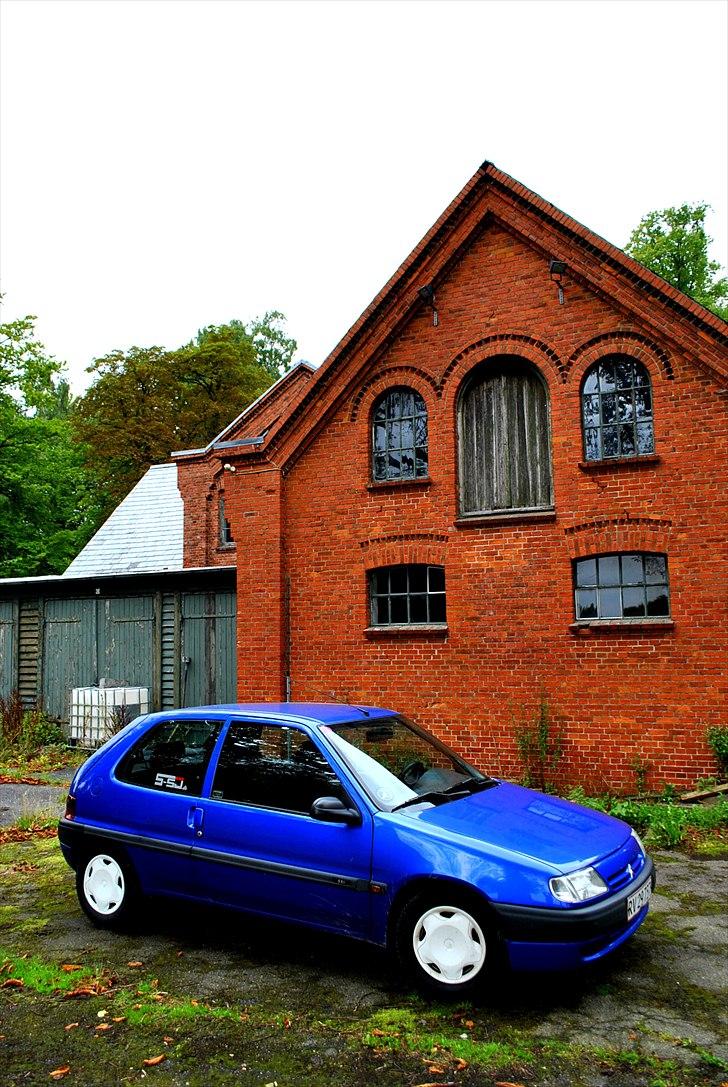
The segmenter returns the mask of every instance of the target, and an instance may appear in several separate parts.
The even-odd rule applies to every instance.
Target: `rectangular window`
[[[234,543],[230,522],[226,519],[225,512],[225,501],[223,496],[219,497],[219,546],[228,546]]]
[[[446,619],[445,573],[443,567],[419,564],[382,567],[370,573],[370,621],[372,626],[384,626],[444,624]]]
[[[263,725],[233,722],[224,741],[214,779],[211,795],[212,799],[308,815],[315,800],[323,796],[334,796],[346,803],[348,799],[336,774],[325,757],[306,733],[298,729],[275,725]]]
[[[577,620],[602,619],[629,619],[669,617],[670,613],[668,573],[666,555],[647,553],[624,553],[591,557],[576,561],[574,565],[575,589],[575,610]]]

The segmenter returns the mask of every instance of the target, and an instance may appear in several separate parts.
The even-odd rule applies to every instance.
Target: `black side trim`
[[[67,845],[72,848],[80,846],[82,841],[85,848],[96,839],[112,840],[125,844],[149,849],[153,851],[169,853],[186,856],[190,856],[192,852],[192,843],[184,845],[127,832],[98,827],[91,827],[61,818],[58,829],[59,839],[62,845]]]
[[[64,819],[60,819],[58,832],[61,845],[73,850],[91,845],[95,839],[112,840],[125,844],[154,851],[175,854],[240,868],[280,875],[286,877],[334,886],[360,892],[372,892],[372,885],[368,879],[360,879],[326,871],[308,869],[303,867],[231,854],[226,852],[206,848],[196,844],[182,845],[131,833],[88,826]],[[377,885],[376,893],[382,893],[383,885]]]
[[[627,927],[626,899],[650,880],[654,889],[656,881],[655,869],[651,858],[647,855],[640,878],[607,899],[592,905],[564,909],[533,907],[490,903],[498,916],[502,933],[506,938],[527,941],[566,942],[592,939],[601,935]]]
[[[232,854],[194,845],[192,853],[194,858],[222,864],[234,867],[280,875],[291,878],[297,878],[312,882],[347,888],[358,891],[369,891],[369,881],[325,871],[308,869],[303,867]]]

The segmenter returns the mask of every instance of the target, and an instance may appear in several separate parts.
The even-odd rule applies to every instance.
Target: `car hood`
[[[620,848],[632,832],[626,824],[610,816],[561,799],[502,781],[498,785],[467,797],[430,808],[411,808],[396,814],[403,818],[415,818],[421,829],[459,839],[462,845],[478,848],[485,846],[500,851],[515,852],[561,871],[570,871],[595,862]]]

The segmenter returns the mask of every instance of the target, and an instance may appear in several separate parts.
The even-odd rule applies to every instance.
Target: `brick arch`
[[[668,553],[673,524],[670,520],[636,516],[626,513],[622,517],[594,520],[564,528],[570,559],[575,559],[592,555],[614,552],[649,552]]]
[[[586,342],[576,349],[567,361],[564,380],[567,380],[573,369],[581,378],[589,367],[600,358],[614,354],[624,354],[643,363],[651,374],[660,374],[668,380],[674,380],[674,373],[672,363],[666,351],[639,333],[635,332],[617,332],[602,334]]]
[[[352,423],[357,420],[364,402],[369,409],[376,398],[389,388],[400,386],[410,387],[414,389],[426,398],[426,390],[435,394],[436,399],[440,397],[441,393],[435,380],[425,371],[413,366],[406,366],[402,365],[391,368],[379,373],[363,384],[352,400],[349,418]]]
[[[362,564],[365,570],[371,570],[382,566],[414,564],[445,565],[446,560],[448,537],[442,534],[428,533],[411,533],[372,538],[360,542]]]
[[[439,382],[439,395],[442,396],[444,388],[455,374],[461,375],[487,359],[505,355],[517,355],[532,363],[543,376],[545,370],[559,376],[562,382],[566,380],[564,366],[556,352],[545,343],[535,338],[520,334],[511,334],[497,334],[482,339],[468,346],[452,359],[444,371]]]

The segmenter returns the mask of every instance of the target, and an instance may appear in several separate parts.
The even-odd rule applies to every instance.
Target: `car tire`
[[[480,989],[495,971],[501,960],[500,941],[487,916],[486,911],[474,898],[443,886],[441,891],[413,897],[402,909],[395,927],[395,946],[399,962],[410,978],[422,987],[441,996],[457,996]]]
[[[119,851],[102,848],[86,855],[76,870],[76,890],[81,907],[89,918],[97,927],[110,929],[123,928],[133,919],[138,907],[140,895],[138,882],[131,863]]]

